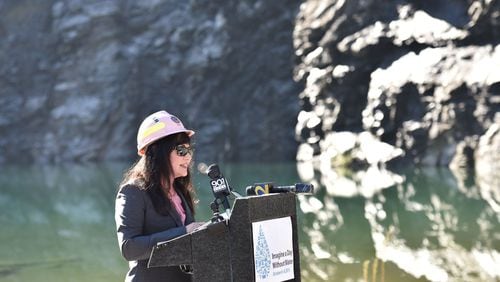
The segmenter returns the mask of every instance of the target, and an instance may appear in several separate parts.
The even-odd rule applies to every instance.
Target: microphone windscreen
[[[255,191],[253,186],[247,186],[246,189],[246,195],[248,196],[255,195]]]
[[[296,193],[313,193],[314,191],[314,186],[311,184],[302,183],[299,183],[295,184]]]
[[[220,172],[219,168],[217,164],[211,164],[208,168],[208,173],[207,171],[208,176],[212,179],[218,178],[220,176]]]

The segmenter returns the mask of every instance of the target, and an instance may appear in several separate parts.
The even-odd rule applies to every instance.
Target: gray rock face
[[[499,17],[500,1],[435,1],[423,4],[418,1],[319,1],[310,0],[301,6],[294,32],[294,42],[297,58],[295,78],[306,86],[300,95],[302,108],[296,130],[303,146],[312,148],[307,151],[314,155],[325,151],[324,144],[331,132],[369,132],[380,140],[404,151],[406,160],[416,163],[435,165],[448,165],[454,161],[466,166],[474,165],[474,153],[478,148],[478,140],[491,126],[499,124],[493,117],[500,111],[500,76],[498,69],[500,62],[500,24]],[[302,153],[300,159],[307,159]]]
[[[196,130],[197,159],[209,161],[225,160],[276,160],[293,159],[297,148],[292,129],[299,109],[297,94],[300,90],[292,78],[293,55],[292,40],[293,21],[298,9],[299,1],[178,1],[168,0],[146,1],[65,1],[1,1],[0,9],[0,162],[44,162],[118,160],[133,157],[135,153],[135,136],[140,122],[147,114],[160,109],[165,109],[181,118],[185,125]]]
[[[470,166],[475,164],[480,139],[490,127],[499,123],[493,117],[499,110],[500,77],[494,66],[499,66],[499,1],[434,1],[425,5],[417,1],[378,2],[373,0],[355,1],[306,1],[299,7],[300,1],[175,1],[171,0],[133,1],[67,1],[1,1],[0,9],[0,162],[44,162],[118,160],[134,157],[136,130],[143,117],[156,110],[165,109],[180,117],[187,126],[196,130],[197,160],[292,160],[296,153],[293,126],[302,145],[296,158],[305,159],[328,149],[337,133],[350,132],[356,135],[366,131],[376,137],[354,136],[355,142],[350,150],[356,153],[355,162],[380,163],[393,161],[386,154],[377,161],[363,153],[368,141],[383,142],[394,147],[390,156],[401,159],[400,149],[405,159],[412,162],[437,165]],[[291,70],[294,50],[296,68]]]

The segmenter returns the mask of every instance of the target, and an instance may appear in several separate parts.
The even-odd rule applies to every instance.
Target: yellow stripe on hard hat
[[[165,127],[165,123],[161,122],[158,122],[153,125],[145,130],[141,135],[141,139],[143,139],[152,134],[164,128]]]

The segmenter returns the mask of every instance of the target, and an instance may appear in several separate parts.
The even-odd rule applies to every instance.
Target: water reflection
[[[109,165],[89,166],[75,165],[64,167],[46,167],[42,166],[20,167],[13,166],[3,167],[0,176],[0,186],[2,190],[0,197],[0,224],[2,228],[0,235],[0,281],[121,281],[126,267],[119,256],[114,230],[113,208],[116,184],[123,168],[119,165]]]
[[[321,187],[314,197],[300,197],[300,208],[304,214],[302,221],[304,236],[310,238],[310,242],[302,242],[303,260],[314,263],[303,269],[304,281],[343,281],[347,279],[371,281],[497,281],[500,277],[500,231],[498,205],[498,188],[484,190],[476,184],[473,177],[456,178],[448,169],[415,169],[398,174],[375,168],[371,171],[346,173],[324,170],[312,179],[312,164],[301,164],[298,168],[303,180],[315,181]]]

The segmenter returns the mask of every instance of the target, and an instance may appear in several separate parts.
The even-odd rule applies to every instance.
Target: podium
[[[275,281],[301,281],[300,272],[300,259],[298,245],[296,209],[296,199],[294,193],[282,193],[260,196],[242,197],[235,200],[229,220],[213,223],[204,228],[168,241],[159,243],[152,249],[148,267],[154,267],[184,265],[191,265],[193,271],[192,275],[193,281],[264,281],[272,276],[290,278],[283,280],[271,279]],[[277,245],[287,241],[293,250],[273,251],[273,242],[277,240]],[[274,230],[271,234],[264,234],[261,228],[274,227],[284,224],[285,228],[278,231]],[[254,247],[257,251],[256,260],[254,257]],[[257,246],[253,245],[257,239]],[[255,230],[257,225],[259,230]]]

